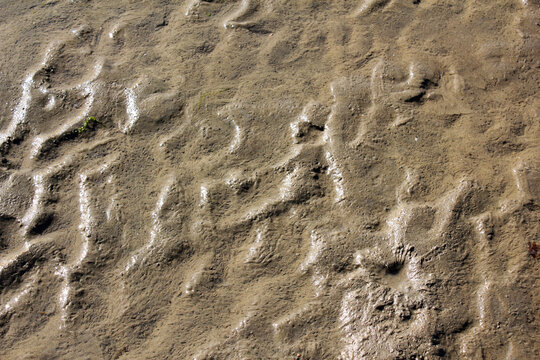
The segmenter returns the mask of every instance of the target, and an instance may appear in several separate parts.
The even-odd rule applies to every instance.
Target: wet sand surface
[[[531,242],[540,243],[540,0],[353,0],[29,1],[0,1],[0,359],[540,359],[540,261]]]

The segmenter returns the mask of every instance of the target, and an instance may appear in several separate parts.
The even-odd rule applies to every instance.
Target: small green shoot
[[[196,106],[196,110],[198,110],[202,105],[206,98],[219,95],[220,94],[224,92],[229,90],[229,88],[224,88],[217,91],[209,92],[202,93],[200,97]]]
[[[78,134],[80,134],[87,130],[90,124],[93,123],[101,124],[101,121],[97,120],[94,116],[91,116],[86,119],[81,127],[77,129]]]

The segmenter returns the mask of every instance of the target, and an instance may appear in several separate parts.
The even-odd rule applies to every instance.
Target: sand
[[[540,2],[536,0],[307,0],[67,1],[0,1],[0,359],[540,359],[540,260],[528,243],[540,243]]]

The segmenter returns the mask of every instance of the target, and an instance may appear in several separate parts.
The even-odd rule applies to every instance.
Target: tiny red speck
[[[534,258],[540,258],[540,249],[537,243],[535,242],[529,242],[528,245],[528,253]]]

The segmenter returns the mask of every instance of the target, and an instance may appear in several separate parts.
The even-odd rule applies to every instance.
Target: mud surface
[[[540,262],[530,242],[540,243],[540,34],[539,0],[349,0],[17,1],[0,1],[0,359],[540,359]]]

